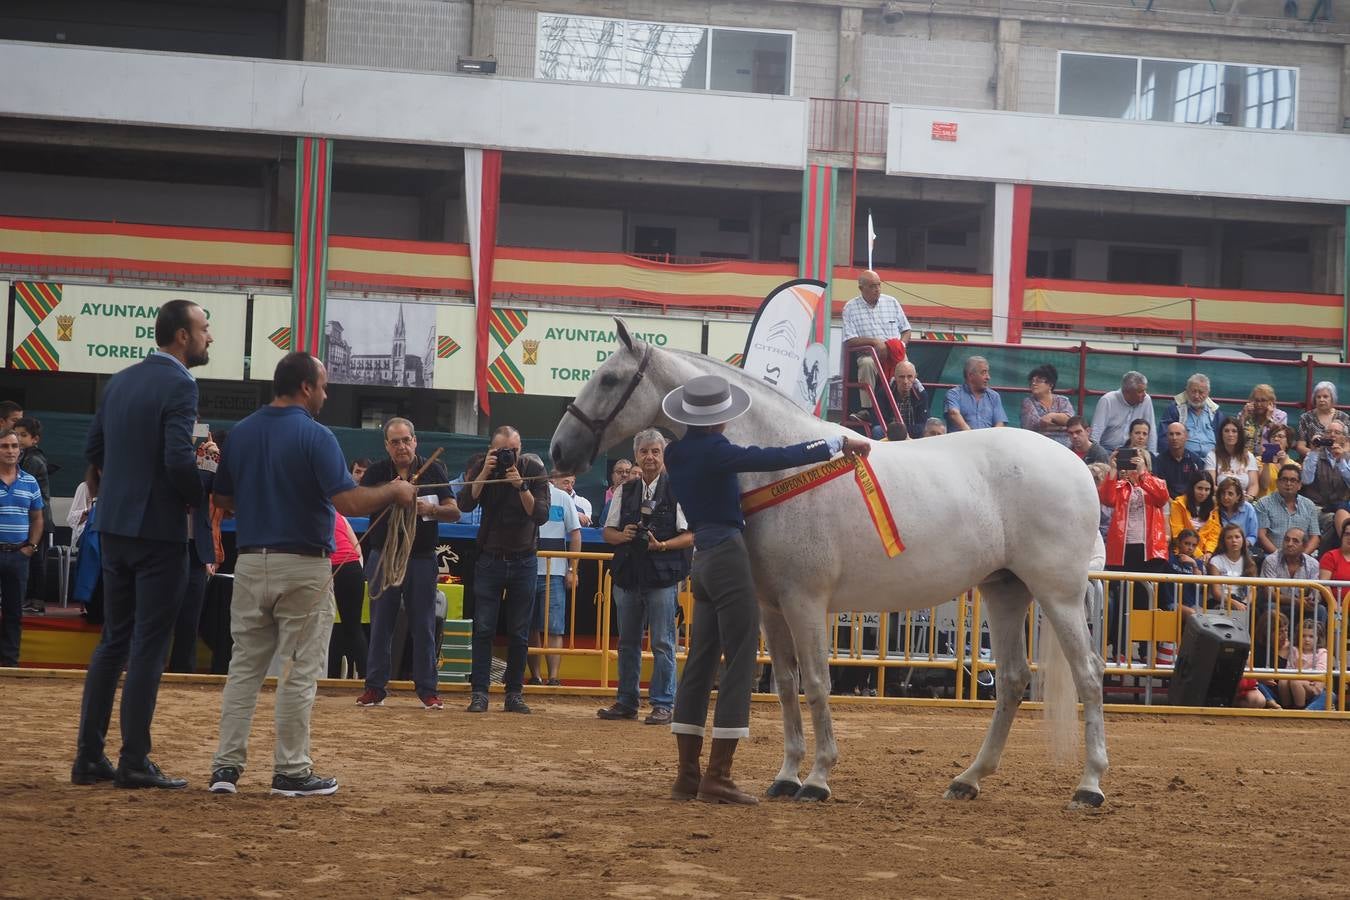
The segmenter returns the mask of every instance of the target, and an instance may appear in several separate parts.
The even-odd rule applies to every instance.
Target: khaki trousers
[[[231,627],[234,649],[222,698],[219,746],[212,763],[213,769],[228,766],[244,770],[251,724],[258,694],[274,655],[280,655],[284,665],[276,689],[274,772],[301,777],[313,771],[309,752],[310,716],[331,633],[335,606],[330,582],[331,566],[327,558],[267,552],[240,555],[236,566],[231,607]]]
[[[864,384],[870,384],[875,392],[879,392],[877,388],[879,375],[876,364],[870,355],[858,356],[857,364],[858,381]],[[862,408],[868,409],[872,408],[872,400],[868,391],[859,389],[859,401]]]

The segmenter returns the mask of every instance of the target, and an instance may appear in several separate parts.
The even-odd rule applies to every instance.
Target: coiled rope
[[[377,597],[387,589],[401,586],[404,582],[415,536],[416,522],[416,508],[391,505],[371,525],[361,540],[373,533],[375,525],[388,516],[384,545],[369,587],[371,597]],[[417,484],[420,478],[442,453],[444,448],[437,448],[410,480],[413,484]]]

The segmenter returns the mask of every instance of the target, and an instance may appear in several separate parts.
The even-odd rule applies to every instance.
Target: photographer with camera
[[[1106,571],[1163,572],[1168,570],[1167,518],[1170,500],[1166,482],[1147,471],[1145,459],[1137,448],[1123,447],[1112,454],[1109,472],[1098,490],[1100,504],[1112,508],[1112,515],[1106,538]],[[1107,624],[1108,640],[1117,658],[1122,660],[1132,655],[1131,648],[1122,646],[1120,596],[1124,591],[1116,588],[1110,598]],[[1134,603],[1148,605],[1145,592],[1134,591]]]
[[[1319,508],[1319,527],[1308,535],[1310,546],[1305,548],[1305,552],[1314,553],[1322,535],[1339,536],[1341,526],[1350,516],[1350,453],[1350,431],[1341,421],[1332,421],[1323,434],[1311,436],[1308,442],[1309,450],[1303,462],[1301,493]],[[1328,546],[1335,546],[1339,541],[1331,539],[1326,542]]]
[[[653,667],[648,693],[652,711],[644,720],[647,725],[670,725],[675,691],[675,624],[678,585],[689,574],[693,535],[671,490],[664,463],[665,437],[655,429],[647,429],[634,437],[634,451],[641,477],[623,484],[615,493],[604,527],[604,541],[615,546],[613,566],[613,591],[619,631],[619,668],[616,702],[596,713],[601,720],[634,719],[638,716],[642,634],[644,619],[651,636]]]
[[[510,425],[497,427],[482,463],[466,473],[469,481],[458,493],[458,508],[465,513],[483,507],[476,544],[478,558],[474,568],[475,615],[472,643],[471,700],[467,712],[487,712],[492,658],[492,646],[504,598],[506,604],[508,649],[505,679],[506,696],[504,708],[507,712],[530,713],[530,709],[523,699],[523,683],[528,647],[528,633],[538,571],[536,554],[539,527],[549,520],[550,508],[549,483],[542,463],[535,458],[521,459],[521,434]]]

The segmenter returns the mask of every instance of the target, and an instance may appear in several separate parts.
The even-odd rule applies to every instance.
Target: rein
[[[574,416],[591,432],[593,439],[593,450],[588,465],[594,463],[601,449],[601,436],[618,415],[644,378],[651,354],[650,345],[644,344],[644,351],[636,371],[617,402],[608,415],[599,420],[593,419],[573,403],[569,403],[564,412]]]

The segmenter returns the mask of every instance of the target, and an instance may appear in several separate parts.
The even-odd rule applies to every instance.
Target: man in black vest
[[[641,647],[644,619],[650,632],[654,661],[648,696],[652,709],[644,724],[670,725],[675,691],[675,618],[678,586],[688,575],[693,536],[671,491],[664,465],[665,438],[658,430],[650,429],[640,432],[634,439],[635,458],[642,477],[627,482],[616,492],[604,523],[604,541],[615,546],[613,565],[613,592],[619,625],[619,670],[616,702],[596,713],[602,720],[635,719],[638,715]]]

